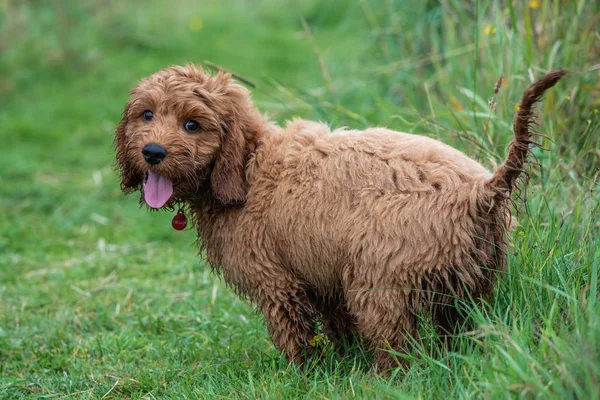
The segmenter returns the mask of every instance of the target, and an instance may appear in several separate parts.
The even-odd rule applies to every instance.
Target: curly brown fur
[[[209,262],[239,294],[253,300],[264,315],[273,344],[290,360],[302,363],[311,352],[316,323],[320,320],[331,340],[338,344],[350,341],[356,334],[375,352],[376,368],[383,370],[398,364],[386,349],[409,351],[407,336],[416,336],[418,314],[430,312],[443,333],[462,321],[454,303],[469,296],[477,298],[490,293],[498,272],[506,269],[506,233],[510,226],[510,194],[527,158],[532,104],[565,73],[559,70],[546,76],[526,90],[515,124],[515,136],[506,161],[493,174],[457,150],[429,138],[376,128],[359,131],[338,129],[332,132],[327,125],[298,119],[288,122],[285,129],[272,123],[252,105],[248,91],[222,72],[212,77],[197,66],[169,67],[141,81],[134,89],[116,133],[117,160],[120,168],[122,189],[127,192],[144,189],[143,199],[160,209],[183,203],[192,215]],[[164,160],[151,162],[141,152],[150,142],[164,149]],[[199,132],[186,132],[186,120],[200,123]],[[142,119],[145,109],[153,112],[151,120]]]

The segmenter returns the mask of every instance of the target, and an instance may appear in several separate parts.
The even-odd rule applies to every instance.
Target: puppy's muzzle
[[[162,146],[158,144],[154,143],[146,144],[142,150],[142,154],[144,158],[149,164],[154,165],[158,164],[165,159],[167,153],[166,149]]]

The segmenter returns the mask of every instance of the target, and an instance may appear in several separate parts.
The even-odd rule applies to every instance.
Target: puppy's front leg
[[[357,330],[355,318],[349,312],[343,293],[340,290],[328,296],[320,297],[316,296],[313,300],[316,309],[321,316],[321,321],[326,334],[336,350],[342,355],[347,347],[353,344],[357,334]]]
[[[310,341],[315,335],[315,311],[304,290],[299,283],[287,277],[277,277],[261,282],[257,295],[257,305],[264,315],[271,338],[274,344],[286,357],[290,361],[302,364],[312,352]]]

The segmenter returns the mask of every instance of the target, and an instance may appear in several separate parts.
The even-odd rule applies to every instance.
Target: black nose
[[[166,157],[167,153],[166,149],[160,145],[154,143],[146,144],[142,150],[143,157],[149,164],[155,165],[159,163]]]

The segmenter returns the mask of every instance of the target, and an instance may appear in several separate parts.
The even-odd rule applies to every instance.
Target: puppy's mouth
[[[173,182],[168,178],[153,171],[148,171],[143,186],[143,193],[145,202],[151,207],[155,209],[162,208],[169,200],[173,194]]]

